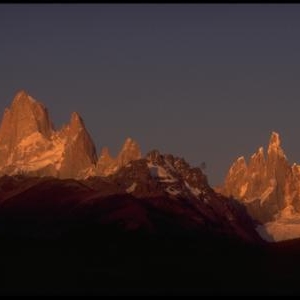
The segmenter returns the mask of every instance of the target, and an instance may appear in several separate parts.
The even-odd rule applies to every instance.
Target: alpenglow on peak
[[[0,129],[0,175],[9,175],[26,174],[30,176],[52,176],[60,178],[73,178],[77,179],[84,178],[91,176],[104,176],[103,172],[98,168],[100,158],[98,158],[96,149],[93,141],[86,128],[83,120],[77,112],[72,113],[69,124],[63,127],[59,130],[55,130],[50,120],[48,112],[44,105],[33,98],[26,91],[22,90],[15,95],[10,108],[5,109]],[[131,139],[127,139],[126,142],[116,160],[111,159],[106,166],[111,174],[130,161],[141,157],[138,144]]]
[[[270,235],[276,240],[281,240],[288,239],[296,236],[300,238],[300,166],[295,164],[290,165],[281,146],[280,138],[278,133],[272,132],[269,142],[266,156],[264,156],[263,148],[261,146],[256,153],[252,155],[247,166],[238,163],[238,160],[233,163],[225,179],[221,192],[223,195],[233,197],[243,203],[252,217],[261,224],[265,225]],[[294,232],[291,228],[296,228]]]
[[[278,133],[273,131],[271,135],[269,143],[269,147],[280,147],[281,142],[280,139],[279,135]]]

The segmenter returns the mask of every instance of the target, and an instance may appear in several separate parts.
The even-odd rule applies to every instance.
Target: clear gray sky
[[[16,92],[23,88],[48,107],[52,119],[57,127],[68,122],[72,111],[79,111],[96,144],[99,153],[102,146],[108,146],[115,155],[127,136],[138,140],[144,154],[154,148],[183,157],[192,165],[198,166],[205,160],[209,182],[214,185],[221,182],[234,159],[241,155],[248,157],[261,145],[267,145],[272,130],[279,132],[287,156],[291,163],[300,161],[300,4],[264,4],[188,4],[110,4],[75,4],[71,5],[53,4],[9,5],[1,4],[0,12],[0,113],[9,105]]]

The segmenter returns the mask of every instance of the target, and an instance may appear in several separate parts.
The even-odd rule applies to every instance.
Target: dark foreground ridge
[[[274,246],[258,246],[247,244],[222,236],[206,235],[186,237],[182,236],[154,235],[121,231],[114,228],[100,230],[87,226],[62,239],[49,240],[13,238],[1,237],[1,294],[18,295],[178,295],[293,295],[299,293],[298,272],[300,265],[299,254],[300,242],[295,241],[291,244],[282,248],[278,245]]]
[[[113,175],[105,177],[92,177],[85,180],[61,179],[50,177],[5,176],[0,179],[0,250],[2,277],[0,281],[0,292],[4,294],[56,295],[63,294],[86,294],[91,295],[114,294],[159,294],[198,293],[202,294],[229,293],[237,292],[237,289],[248,290],[248,281],[239,282],[244,269],[250,274],[255,264],[250,263],[250,258],[256,257],[255,262],[259,261],[264,243],[254,229],[254,224],[241,205],[216,193],[208,186],[206,178],[199,169],[191,167],[182,159],[152,151],[143,159],[132,161]]]
[[[95,177],[79,181],[71,179],[61,180],[55,178],[11,177],[5,176],[0,179],[0,267],[2,271],[0,277],[0,293],[4,295],[188,295],[226,295],[295,294],[299,292],[297,277],[300,261],[294,248],[300,246],[297,242],[282,247],[269,245],[261,240],[254,229],[254,225],[241,206],[232,200],[215,193],[207,184],[205,177],[198,169],[192,169],[182,160],[153,151],[144,159],[132,162],[114,175],[107,177]],[[168,178],[159,176],[159,167],[168,171]],[[198,196],[192,188],[194,182],[201,190]],[[168,162],[174,168],[172,172],[167,168]],[[171,189],[181,194],[168,193]],[[190,188],[185,189],[187,183]]]

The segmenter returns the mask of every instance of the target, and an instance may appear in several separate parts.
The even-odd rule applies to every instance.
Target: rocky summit
[[[109,158],[109,155],[102,154],[98,159],[94,143],[85,126],[84,122],[78,113],[74,112],[71,116],[70,122],[59,130],[55,130],[50,118],[47,110],[43,104],[37,101],[25,91],[18,92],[13,100],[10,108],[5,110],[0,129],[0,175],[14,175],[25,174],[29,176],[51,176],[59,178],[85,178],[89,176],[105,176],[117,171],[121,167],[133,159],[138,159],[142,156],[139,147],[132,139],[127,139],[121,151],[116,159]]]
[[[280,138],[278,133],[272,132],[266,155],[262,146],[251,157],[248,164],[243,156],[238,158],[230,168],[221,191],[225,196],[230,196],[240,200],[247,208],[252,217],[262,225],[258,228],[263,236],[265,230],[276,240],[283,240],[298,237],[300,237],[299,215],[300,211],[300,189],[299,172],[300,166],[295,164],[290,165],[282,148]]]
[[[203,232],[239,238],[244,241],[260,243],[262,240],[254,229],[253,223],[242,205],[234,199],[229,199],[215,192],[208,184],[206,177],[199,168],[193,168],[182,158],[175,157],[170,154],[162,154],[157,150],[151,151],[143,158],[139,145],[131,138],[127,138],[116,158],[111,156],[108,148],[104,146],[98,158],[93,141],[86,128],[83,120],[77,112],[72,113],[69,123],[58,130],[54,128],[45,107],[23,90],[16,95],[10,108],[5,111],[0,130],[1,161],[0,168],[0,222],[3,228],[15,228],[17,215],[22,217],[21,226],[14,234],[22,232],[47,236],[47,232],[43,231],[44,223],[49,220],[48,228],[58,230],[58,234],[62,234],[63,230],[56,222],[58,217],[63,219],[63,223],[68,227],[86,220],[111,224],[123,224],[124,229],[143,230],[151,232],[163,232],[170,228],[178,228],[173,232],[197,232],[200,236]],[[34,229],[26,228],[28,222],[34,224]],[[106,208],[101,207],[105,204]]]
[[[139,145],[135,141],[130,138],[127,138],[122,148],[116,158],[111,157],[109,153],[109,149],[106,147],[103,148],[100,156],[97,163],[95,174],[101,176],[107,176],[112,174],[119,170],[122,167],[129,163],[130,161],[140,159],[142,156],[141,151]]]

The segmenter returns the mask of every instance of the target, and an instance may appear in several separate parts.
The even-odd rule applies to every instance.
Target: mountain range
[[[251,219],[238,202],[215,193],[208,184],[205,176],[199,168],[192,168],[184,159],[161,154],[156,150],[151,151],[143,158],[138,144],[130,138],[127,138],[119,154],[114,158],[110,156],[108,148],[104,146],[98,158],[94,144],[81,118],[78,113],[72,113],[70,123],[59,130],[55,130],[45,107],[25,92],[21,90],[15,97],[10,108],[5,110],[0,130],[0,175],[0,222],[7,224],[0,227],[12,229],[16,227],[16,215],[27,222],[20,222],[23,232],[34,235],[38,232],[47,235],[40,223],[56,220],[55,216],[60,215],[68,226],[74,223],[73,218],[82,218],[84,213],[89,222],[95,217],[95,211],[100,210],[96,217],[100,222],[101,210],[97,206],[102,204],[102,199],[112,198],[106,205],[114,206],[115,200],[121,207],[121,212],[117,208],[113,208],[113,217],[105,214],[105,222],[114,224],[122,223],[124,228],[131,228],[153,232],[167,229],[157,225],[152,210],[156,210],[161,213],[173,215],[170,221],[186,231],[211,231],[240,237],[245,240],[252,241],[260,239],[253,228]],[[55,200],[62,195],[65,195],[63,200]],[[8,220],[13,220],[11,225],[7,225]],[[47,230],[52,227],[48,223]],[[23,230],[28,225],[28,231]],[[61,233],[67,228],[61,228]]]
[[[154,279],[149,275],[154,273],[162,280],[169,276],[171,286],[197,286],[200,282],[190,273],[186,279],[178,277],[177,271],[170,272],[172,266],[179,264],[185,273],[194,272],[203,281],[202,292],[208,287],[210,292],[214,289],[216,277],[220,287],[226,280],[226,290],[231,292],[237,288],[230,278],[225,279],[227,269],[235,269],[235,281],[244,289],[251,289],[251,283],[257,271],[253,263],[261,262],[262,270],[256,281],[256,287],[263,288],[271,286],[274,279],[270,262],[265,260],[266,253],[276,261],[280,243],[267,243],[300,238],[300,166],[289,164],[281,146],[279,134],[272,132],[266,156],[262,147],[251,157],[248,165],[244,157],[239,157],[230,169],[222,187],[213,189],[201,169],[190,166],[183,158],[161,153],[154,149],[143,155],[137,142],[128,137],[116,158],[112,157],[105,146],[98,155],[93,141],[80,115],[72,112],[70,123],[56,130],[45,106],[24,91],[19,91],[13,100],[10,108],[5,110],[0,129],[0,241],[3,246],[0,251],[0,257],[7,257],[7,261],[0,264],[8,275],[2,278],[2,282],[7,282],[8,291],[14,289],[16,273],[21,274],[17,262],[20,253],[15,251],[20,248],[34,263],[35,273],[28,281],[24,275],[17,280],[20,291],[26,290],[38,277],[38,271],[48,278],[46,286],[58,273],[44,261],[50,260],[58,268],[68,260],[68,253],[62,257],[52,251],[72,253],[74,260],[69,262],[73,271],[60,278],[58,285],[66,284],[65,277],[73,278],[68,283],[73,290],[76,271],[73,266],[91,256],[97,263],[90,261],[88,270],[79,268],[81,273],[87,271],[89,291],[95,276],[112,288],[114,282],[127,287],[136,282],[145,288]],[[41,256],[43,260],[42,265],[52,271],[46,275],[35,258]],[[141,264],[146,265],[150,273],[142,280],[144,273],[139,269]],[[295,283],[285,279],[281,280],[285,288]],[[246,274],[252,279],[245,282],[239,274]],[[154,266],[164,266],[165,270],[153,270]],[[183,252],[185,257],[191,256],[189,262],[183,260]],[[106,263],[100,260],[110,256]],[[11,265],[17,272],[11,273]],[[168,261],[175,256],[177,261]],[[126,263],[126,271],[121,267]],[[95,288],[100,283],[93,282]],[[266,276],[270,282],[264,282]]]
[[[265,155],[263,147],[259,147],[256,153],[252,155],[248,163],[243,156],[239,157],[232,165],[226,177],[222,188],[218,189],[223,195],[233,197],[241,202],[247,209],[252,218],[261,224],[258,228],[264,238],[269,241],[277,241],[291,239],[300,237],[300,165],[295,164],[291,165],[288,161],[281,146],[280,138],[278,133],[272,132],[266,154]],[[268,233],[268,236],[264,235],[264,231]]]
[[[81,117],[76,112],[72,113],[70,122],[59,130],[55,130],[53,124],[50,119],[48,112],[44,105],[34,99],[24,91],[19,91],[15,97],[10,108],[5,110],[0,129],[0,174],[13,175],[25,173],[30,176],[51,176],[63,179],[68,178],[74,178],[78,179],[85,178],[89,176],[105,176],[117,171],[131,160],[141,158],[141,153],[139,147],[131,138],[127,139],[122,149],[116,158],[111,157],[107,148],[104,148],[100,157],[98,159],[94,143],[87,130]]]

